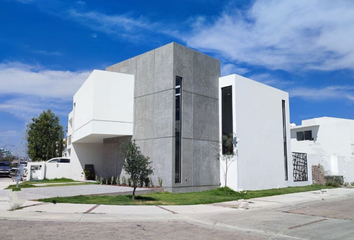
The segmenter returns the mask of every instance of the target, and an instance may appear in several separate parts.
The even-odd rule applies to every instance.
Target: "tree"
[[[41,113],[38,118],[32,118],[32,122],[27,125],[27,152],[29,156],[33,161],[46,160],[50,159],[54,157],[62,157],[62,152],[64,140],[64,135],[63,128],[59,122],[59,117],[54,114],[50,109]]]
[[[121,150],[125,156],[125,160],[123,164],[123,168],[130,176],[130,178],[132,182],[133,191],[132,195],[132,199],[135,200],[135,193],[137,186],[139,182],[143,182],[149,175],[153,173],[153,170],[150,165],[149,157],[145,157],[141,152],[139,146],[136,145],[135,140],[131,141],[123,142],[121,146]]]
[[[227,183],[228,171],[230,166],[236,159],[237,152],[236,147],[237,142],[236,141],[236,135],[235,135],[232,133],[228,134],[230,135],[223,135],[222,138],[222,159],[225,163],[225,166],[221,165],[223,169],[224,173],[225,195],[226,193],[227,195]]]

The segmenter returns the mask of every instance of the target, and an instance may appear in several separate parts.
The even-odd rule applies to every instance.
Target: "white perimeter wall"
[[[325,175],[339,175],[344,177],[344,181],[349,183],[354,182],[354,157],[335,156],[335,155],[330,156],[326,155],[312,154],[308,154],[308,160],[310,165],[317,165],[319,164],[323,166],[325,171]]]
[[[238,156],[236,161],[231,166],[228,176],[228,186],[237,190],[241,190],[266,189],[308,184],[310,182],[293,183],[292,178],[292,159],[290,143],[289,112],[289,100],[288,93],[279,90],[238,75],[231,75],[220,78],[220,88],[231,85],[233,86],[233,91],[234,131],[240,140],[238,144]],[[282,100],[285,100],[286,106],[287,143],[288,169],[288,181],[285,181],[285,171],[283,139]],[[223,185],[223,176],[221,167],[221,182]],[[221,166],[224,162],[221,159]]]
[[[70,163],[46,163],[46,166],[45,175],[47,179],[64,178],[71,178],[71,174],[72,164]]]

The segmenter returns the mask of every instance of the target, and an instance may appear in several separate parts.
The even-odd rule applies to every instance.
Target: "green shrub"
[[[150,178],[149,180],[149,178],[145,178],[144,183],[145,183],[145,187],[149,187]]]
[[[95,180],[97,184],[100,183],[99,177],[96,175],[95,176]]]
[[[343,176],[331,175],[333,176],[325,176],[326,183],[326,187],[327,186],[339,187],[339,186],[344,184],[344,180]]]
[[[112,175],[111,180],[111,185],[113,185],[114,181],[114,175]]]
[[[158,181],[160,189],[162,186],[162,178],[158,177]]]

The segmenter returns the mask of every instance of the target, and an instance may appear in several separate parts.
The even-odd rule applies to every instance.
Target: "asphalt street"
[[[206,205],[182,206],[111,206],[88,204],[63,204],[41,203],[26,199],[23,205],[24,208],[8,212],[9,197],[12,193],[7,190],[0,190],[0,239],[322,239],[354,239],[354,189],[332,189],[330,190],[301,193],[253,199],[246,201],[237,201]],[[72,191],[72,186],[68,187],[52,187],[52,192],[59,192]],[[0,188],[8,184],[9,179],[0,178]],[[47,189],[43,194],[49,194]]]

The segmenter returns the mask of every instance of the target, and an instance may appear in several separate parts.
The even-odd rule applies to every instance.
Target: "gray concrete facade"
[[[153,180],[156,186],[158,177],[162,178],[164,188],[169,191],[176,192],[197,191],[215,188],[219,186],[219,161],[217,157],[219,141],[219,125],[218,82],[220,75],[220,61],[175,43],[171,43],[151,51],[106,68],[109,71],[132,74],[135,76],[134,106],[134,129],[133,138],[140,147],[144,155],[150,157],[154,170]],[[181,158],[181,183],[175,183],[175,82],[176,76],[182,77]],[[110,151],[106,150],[108,155]]]
[[[103,176],[108,177],[115,176],[114,180],[116,180],[116,176],[120,176],[122,173],[123,167],[123,163],[125,159],[125,157],[121,151],[119,150],[121,145],[124,141],[129,141],[131,140],[131,136],[128,136],[124,137],[107,138],[103,140],[103,149],[102,170]]]

